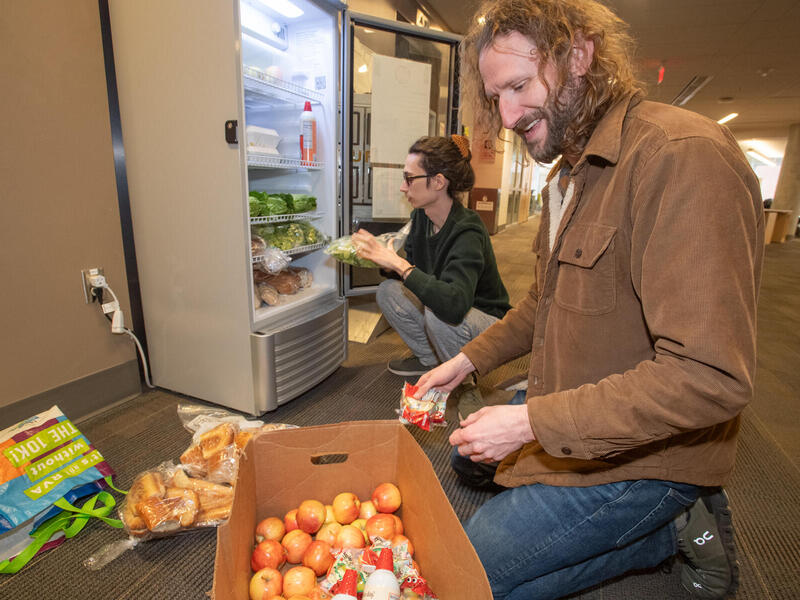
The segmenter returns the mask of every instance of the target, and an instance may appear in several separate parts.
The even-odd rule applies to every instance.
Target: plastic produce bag
[[[325,253],[330,255],[341,262],[355,266],[367,268],[381,268],[377,264],[367,259],[358,256],[356,247],[352,241],[351,236],[343,236],[331,242],[325,250]],[[398,231],[381,234],[375,237],[377,241],[383,245],[391,248],[397,253],[403,246],[411,228],[411,220]]]
[[[287,268],[292,259],[282,251],[274,247],[265,247],[252,255],[261,258],[256,264],[256,268],[266,273],[272,274],[276,274]]]

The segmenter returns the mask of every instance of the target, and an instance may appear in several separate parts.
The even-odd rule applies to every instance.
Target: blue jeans
[[[697,499],[700,490],[697,486],[658,480],[634,480],[584,487],[571,487],[536,484],[506,489],[483,504],[465,525],[465,529],[486,571],[495,600],[549,599],[562,597],[633,570],[654,567],[677,552],[676,530],[672,520]],[[473,485],[490,485],[496,466],[470,462],[455,452],[451,462],[461,478]]]

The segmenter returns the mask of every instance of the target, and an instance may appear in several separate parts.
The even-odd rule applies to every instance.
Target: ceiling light
[[[361,73],[366,73],[368,70],[368,68],[366,64],[363,64],[358,68],[358,72]]]
[[[722,118],[717,121],[717,123],[722,124],[727,123],[727,122],[732,120],[738,116],[738,115],[739,114],[734,112],[729,114]]]
[[[288,18],[295,18],[304,14],[303,11],[289,0],[260,0],[260,2],[269,8]]]
[[[747,154],[763,163],[774,167],[778,165],[774,162],[755,150],[751,149],[747,149]]]
[[[703,75],[699,75],[693,77],[672,101],[671,105],[683,106],[698,92],[708,83],[713,79],[713,76]]]
[[[486,20],[484,15],[480,15],[482,16],[477,17],[477,20],[478,24],[483,25],[484,25]]]

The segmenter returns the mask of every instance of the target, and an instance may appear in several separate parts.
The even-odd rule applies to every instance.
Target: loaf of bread
[[[271,306],[277,305],[279,301],[279,292],[275,287],[268,283],[264,282],[256,283],[257,294],[261,301]]]
[[[312,274],[309,269],[301,267],[289,267],[289,271],[294,274],[299,278],[300,286],[302,288],[306,288],[312,285],[313,278]]]
[[[262,281],[274,287],[279,293],[288,295],[296,293],[301,287],[301,281],[298,275],[289,271],[282,271],[275,275],[266,274]]]

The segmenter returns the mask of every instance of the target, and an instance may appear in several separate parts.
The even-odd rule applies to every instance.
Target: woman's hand
[[[358,256],[369,260],[377,264],[384,269],[394,271],[401,275],[406,268],[412,266],[408,262],[397,254],[394,249],[383,245],[370,233],[364,229],[360,229],[351,235],[351,239],[357,251]]]

